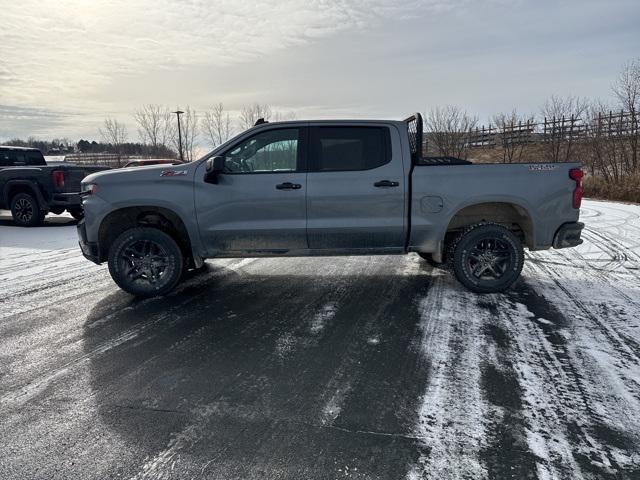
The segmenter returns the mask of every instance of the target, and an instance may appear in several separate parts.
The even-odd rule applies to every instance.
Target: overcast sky
[[[294,112],[298,118],[364,117],[397,118],[438,105],[455,104],[485,119],[492,114],[516,108],[523,113],[536,113],[550,94],[611,98],[611,84],[624,62],[640,55],[640,0],[581,1],[523,0],[282,0],[278,1],[210,0],[0,0],[0,141],[17,136],[58,137],[99,139],[97,130],[104,117],[114,117],[126,122],[131,140],[138,136],[131,114],[144,103],[165,104],[173,108],[189,104],[199,112],[220,101],[232,112],[252,102],[269,103],[275,111]]]

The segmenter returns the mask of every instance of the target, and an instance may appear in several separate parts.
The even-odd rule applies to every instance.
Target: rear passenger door
[[[310,249],[337,250],[403,250],[405,238],[405,183],[399,136],[396,129],[383,124],[368,123],[349,125],[312,125],[310,129],[310,167],[307,177],[307,236]]]

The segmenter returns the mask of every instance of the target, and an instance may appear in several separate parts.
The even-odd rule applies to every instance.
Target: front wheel
[[[118,286],[127,292],[137,296],[148,297],[164,295],[173,289],[181,278],[184,262],[182,253],[176,241],[169,235],[155,228],[140,227],[125,231],[116,238],[109,251],[108,263],[110,274]]]
[[[500,225],[490,224],[478,224],[468,228],[457,238],[452,248],[453,252],[452,258],[453,268],[457,279],[467,288],[478,293],[493,293],[505,291],[514,283],[519,276],[523,267],[524,257],[523,247],[519,239],[508,229]]]

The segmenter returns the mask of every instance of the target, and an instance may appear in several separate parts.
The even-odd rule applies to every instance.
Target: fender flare
[[[10,208],[9,195],[10,190],[15,186],[27,187],[35,196],[39,206],[40,210],[44,211],[48,211],[48,203],[43,196],[37,183],[30,180],[17,179],[7,181],[3,188],[3,199],[8,208]]]
[[[500,203],[509,204],[522,210],[531,222],[531,231],[532,241],[535,241],[536,225],[535,218],[532,214],[533,210],[523,199],[503,196],[495,196],[485,196],[469,199],[457,205],[453,213],[447,218],[446,227],[440,232],[438,244],[440,245],[439,252],[434,252],[442,257],[445,237],[448,230],[449,226],[458,213],[468,207],[488,203]]]

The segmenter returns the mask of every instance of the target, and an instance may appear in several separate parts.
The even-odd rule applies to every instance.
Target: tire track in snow
[[[547,278],[551,279],[554,284],[554,288],[560,295],[564,295],[568,301],[568,303],[573,305],[581,314],[585,318],[591,321],[597,328],[609,341],[616,350],[621,356],[621,360],[625,362],[630,368],[637,368],[640,364],[640,353],[634,341],[630,341],[615,330],[591,312],[587,305],[563,283],[563,275],[549,265],[531,262],[532,269],[537,271]]]
[[[479,360],[483,357],[484,343],[477,311],[468,301],[468,294],[452,282],[446,273],[433,270],[433,284],[427,294],[420,302],[422,337],[419,344],[422,354],[422,360],[430,365],[430,377],[420,405],[414,435],[422,441],[422,454],[416,465],[410,466],[407,476],[409,480],[445,478],[467,478],[480,479],[487,478],[488,472],[480,456],[488,426],[486,420],[489,407],[480,390],[481,372]]]
[[[546,472],[553,478],[622,478],[634,469],[633,451],[640,447],[640,436],[631,434],[632,430],[626,423],[625,408],[638,412],[640,403],[633,400],[625,406],[625,398],[612,398],[609,391],[611,384],[604,386],[598,383],[602,373],[588,362],[582,347],[577,341],[574,322],[563,315],[552,303],[525,284],[509,295],[511,307],[498,310],[502,325],[509,333],[517,351],[512,354],[528,406],[525,412],[530,426],[531,444],[540,451]],[[617,443],[613,438],[625,439]]]
[[[508,297],[492,302],[499,328],[504,331],[511,351],[508,357],[511,371],[516,375],[523,402],[522,414],[529,448],[534,453],[539,478],[570,478],[581,479],[585,477],[576,456],[600,458],[604,451],[595,444],[586,430],[586,425],[604,420],[594,409],[592,394],[584,385],[583,376],[573,360],[563,330],[569,327],[566,320],[524,284],[517,292],[509,292]],[[611,467],[611,460],[608,456],[597,462],[598,467]]]

